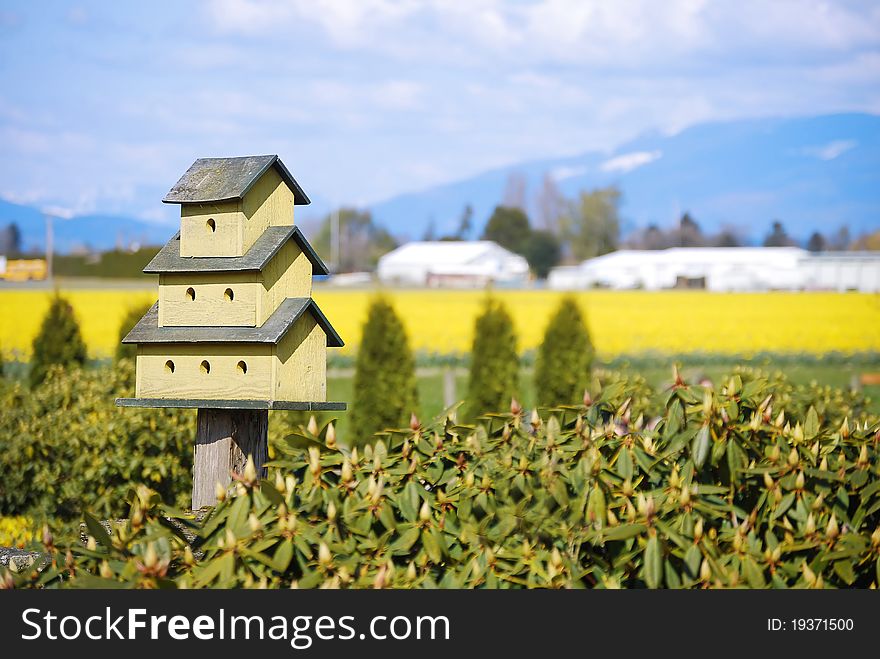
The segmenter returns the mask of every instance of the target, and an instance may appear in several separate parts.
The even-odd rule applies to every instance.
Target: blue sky
[[[342,0],[206,0],[199,2],[4,2],[0,6],[0,198],[70,213],[122,213],[148,219],[170,219],[175,213],[158,200],[197,156],[278,153],[310,196],[334,203],[365,204],[519,161],[609,148],[646,131],[674,132],[703,121],[746,117],[797,116],[847,111],[880,112],[880,6],[875,2],[644,0],[438,1]]]

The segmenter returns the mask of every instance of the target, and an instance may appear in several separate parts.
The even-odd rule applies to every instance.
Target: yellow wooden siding
[[[258,310],[257,322],[260,326],[278,307],[287,298],[310,297],[312,289],[312,267],[311,263],[295,242],[291,240],[286,243],[261,272],[262,282],[261,301]]]
[[[194,399],[269,400],[272,392],[273,345],[236,344],[227,345],[217,344],[143,344],[139,346],[137,360],[136,396],[142,397]],[[210,372],[205,373],[201,365],[206,360],[210,366]],[[174,368],[173,372],[165,365],[169,361],[173,362]],[[239,362],[246,364],[246,373],[239,367]]]
[[[246,219],[239,202],[229,202],[218,204],[183,204],[181,208],[180,255],[184,257],[225,256],[242,256],[246,250],[243,243],[244,230]],[[214,231],[209,226],[210,220],[214,222]]]
[[[243,242],[243,250],[247,250],[269,226],[288,226],[293,224],[294,195],[275,169],[271,168],[259,179],[243,198],[241,209],[246,220],[244,225]]]
[[[160,277],[159,296],[159,326],[237,326],[256,327],[258,307],[262,304],[263,288],[253,273],[215,273],[207,274],[164,275]],[[193,300],[189,294],[190,289],[196,295]]]
[[[274,400],[281,400],[320,402],[326,401],[326,336],[311,314],[304,314],[286,334],[276,348],[275,352],[276,366],[276,376],[274,390]]]

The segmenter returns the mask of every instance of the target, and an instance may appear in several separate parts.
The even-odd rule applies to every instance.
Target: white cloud
[[[562,167],[558,167],[550,171],[550,176],[556,181],[560,181],[582,175],[586,173],[586,168],[582,166],[575,167],[563,166]]]
[[[606,172],[615,172],[624,173],[628,172],[657,160],[662,156],[661,150],[647,151],[633,152],[616,156],[605,161],[600,164],[600,170]]]
[[[803,153],[816,157],[822,160],[831,160],[835,159],[844,153],[854,148],[859,144],[854,140],[835,140],[823,145],[803,148]]]

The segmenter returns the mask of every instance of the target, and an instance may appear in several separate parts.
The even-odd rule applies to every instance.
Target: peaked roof
[[[254,156],[219,158],[203,158],[196,160],[165,196],[162,201],[166,203],[194,204],[237,200],[243,198],[256,182],[273,165],[277,172],[294,193],[294,205],[305,205],[310,203],[309,199],[284,165],[277,155]]]
[[[313,275],[328,275],[329,270],[302,233],[298,226],[273,226],[266,229],[244,255],[239,257],[181,257],[179,232],[175,234],[147,265],[142,272],[148,274],[210,272],[261,271],[289,240],[294,240],[311,263]]]
[[[196,327],[190,326],[158,327],[158,303],[157,301],[121,342],[125,343],[262,343],[277,344],[298,319],[306,312],[310,312],[326,334],[328,347],[342,347],[344,342],[312,298],[286,298],[261,327]]]

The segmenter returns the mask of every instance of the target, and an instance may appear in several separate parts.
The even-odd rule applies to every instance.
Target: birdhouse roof
[[[272,315],[259,327],[158,327],[158,303],[157,301],[121,342],[126,343],[258,343],[277,344],[304,313],[309,312],[327,335],[327,347],[342,347],[344,342],[312,298],[288,298],[283,301]]]
[[[274,167],[283,180],[293,192],[295,205],[306,205],[311,202],[277,155],[254,156],[219,158],[201,158],[196,160],[165,196],[162,201],[166,203],[195,204],[241,200],[253,186],[270,167]]]
[[[298,226],[271,226],[264,231],[246,253],[239,257],[181,257],[179,232],[167,243],[147,265],[142,272],[149,274],[254,271],[262,271],[283,246],[290,240],[294,240],[311,263],[313,275],[328,275],[329,270],[302,233]]]

